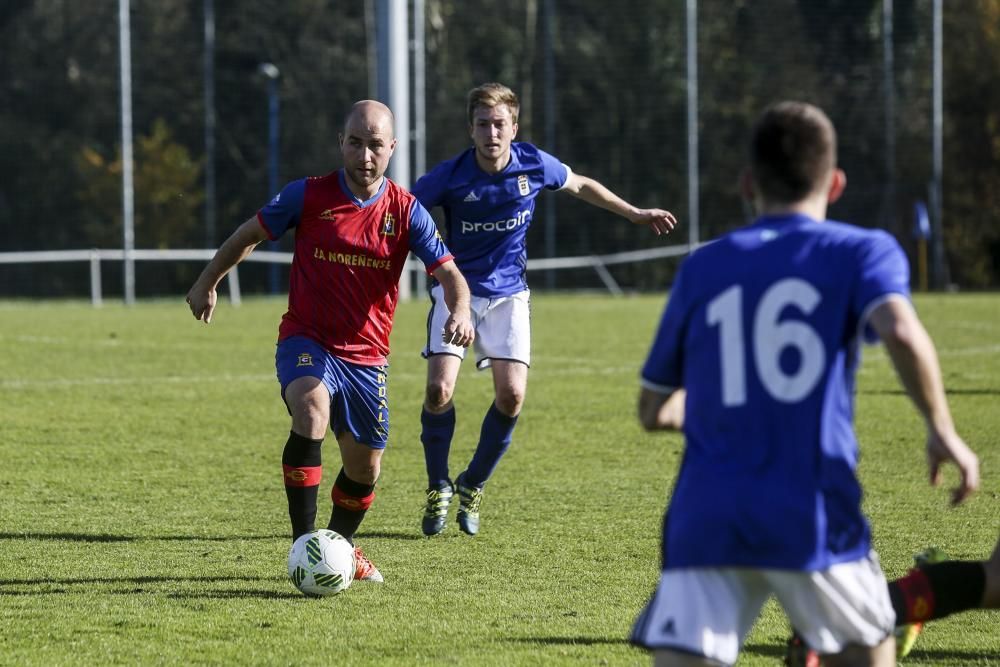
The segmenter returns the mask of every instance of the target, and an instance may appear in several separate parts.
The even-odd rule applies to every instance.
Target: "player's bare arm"
[[[904,388],[919,412],[924,418],[927,430],[927,455],[931,485],[940,484],[942,462],[952,461],[959,469],[960,483],[952,492],[952,504],[959,504],[975,491],[979,484],[979,466],[977,457],[956,432],[943,387],[942,375],[933,342],[908,301],[902,297],[891,297],[873,310],[869,321],[882,340]]]
[[[594,179],[571,172],[562,190],[590,204],[617,214],[635,224],[647,225],[658,235],[669,233],[677,224],[676,217],[670,212],[659,208],[641,209],[634,206],[622,199],[602,184]]]
[[[259,243],[267,239],[267,234],[255,216],[242,224],[220,247],[213,258],[205,268],[188,293],[186,299],[195,318],[209,324],[217,302],[216,287],[225,275],[250,254]]]
[[[683,388],[675,390],[668,394],[659,392],[643,387],[640,391],[638,403],[638,414],[641,425],[648,431],[664,430],[679,431],[683,429],[686,392]]]
[[[468,285],[454,261],[449,261],[438,267],[433,273],[434,278],[441,284],[450,314],[442,334],[444,342],[467,348],[473,341],[475,336],[471,318],[471,297]]]

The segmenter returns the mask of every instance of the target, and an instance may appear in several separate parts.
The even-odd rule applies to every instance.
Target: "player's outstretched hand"
[[[958,505],[971,495],[979,487],[979,461],[976,455],[954,431],[947,433],[940,433],[930,430],[928,434],[926,447],[930,481],[933,487],[941,483],[941,464],[949,461],[955,464],[958,469],[960,478],[958,486],[952,491],[951,501],[953,505]]]
[[[468,347],[473,342],[475,335],[474,329],[469,315],[457,316],[451,313],[445,324],[442,336],[444,343],[462,347]]]
[[[669,233],[677,224],[676,218],[671,212],[661,209],[639,209],[637,213],[630,220],[635,224],[649,225],[657,235]]]
[[[193,316],[197,319],[209,324],[217,302],[217,294],[215,289],[204,290],[195,285],[187,294],[186,301],[189,305]]]

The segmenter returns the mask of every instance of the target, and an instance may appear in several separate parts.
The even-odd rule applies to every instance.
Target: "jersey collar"
[[[388,177],[383,176],[383,181],[378,191],[370,198],[366,200],[362,200],[355,195],[350,189],[346,182],[345,170],[341,169],[338,172],[338,178],[340,186],[345,195],[359,208],[365,208],[378,200],[385,191],[388,181]]]
[[[819,221],[805,214],[799,213],[783,213],[779,214],[763,215],[759,217],[754,221],[753,226],[784,226],[810,222],[818,223]]]
[[[515,150],[516,142],[512,142],[509,152],[507,164],[499,171],[495,173],[491,173],[486,171],[479,165],[476,152],[476,147],[472,146],[469,150],[472,163],[476,172],[484,176],[491,177],[501,177],[513,170],[519,162]]]

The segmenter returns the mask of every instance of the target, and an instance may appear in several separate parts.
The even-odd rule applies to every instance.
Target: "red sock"
[[[889,586],[890,593],[897,616],[896,625],[927,621],[934,616],[935,598],[934,591],[926,574],[922,569],[914,569],[905,576],[892,582]]]
[[[310,439],[291,431],[282,456],[283,479],[288,503],[289,517],[291,521],[293,539],[313,530],[316,512],[318,491],[322,476],[321,455],[322,439]]]
[[[342,467],[331,493],[333,508],[328,528],[340,534],[353,544],[353,537],[375,497],[374,484],[370,485],[360,483],[349,479]]]

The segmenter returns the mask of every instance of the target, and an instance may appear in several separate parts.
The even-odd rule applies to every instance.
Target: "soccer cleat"
[[[923,622],[917,622],[897,627],[895,630],[896,644],[896,653],[897,659],[905,658],[911,651],[918,637],[922,630]]]
[[[447,487],[439,488],[431,488],[427,489],[426,505],[422,522],[423,533],[429,537],[440,533],[446,528],[446,522],[449,505],[454,495],[454,489],[449,480]]]
[[[923,622],[916,622],[900,626],[895,629],[897,659],[905,658],[912,650],[923,628]],[[941,549],[937,547],[931,547],[914,556],[915,565],[919,568],[925,565],[941,562],[947,560],[947,554]]]
[[[468,535],[477,535],[480,524],[479,510],[484,490],[480,487],[468,486],[464,485],[464,472],[456,480],[456,487],[460,499],[460,503],[457,517],[460,529]]]
[[[819,655],[815,650],[811,649],[797,633],[793,631],[793,635],[789,639],[786,646],[786,652],[783,664],[789,667],[820,667],[820,661]]]
[[[363,580],[381,583],[385,580],[379,571],[374,565],[363,553],[359,547],[354,547],[355,571],[354,580]]]
[[[931,564],[942,562],[948,560],[948,557],[944,550],[938,547],[932,546],[920,553],[915,555],[914,560],[916,566],[920,567]]]

